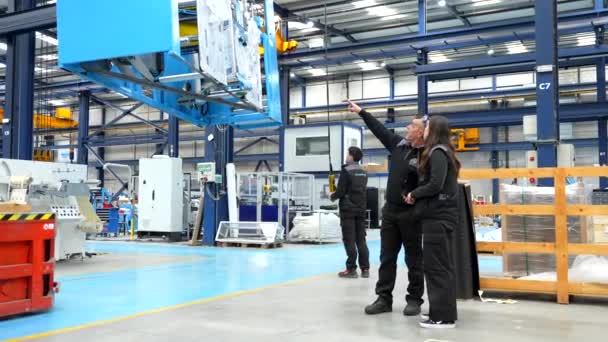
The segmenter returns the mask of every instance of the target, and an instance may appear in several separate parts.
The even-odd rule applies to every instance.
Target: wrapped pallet
[[[502,227],[503,241],[514,242],[538,242],[555,243],[555,216],[545,216],[529,215],[523,216],[509,215],[502,218]],[[527,276],[532,274],[555,271],[556,267],[555,256],[551,254],[510,253],[503,256],[503,270],[506,276],[513,277]],[[500,203],[507,205],[554,205],[555,189],[551,187],[539,187],[521,186],[502,184],[500,192]],[[586,217],[578,216],[570,216],[567,221],[568,239],[569,243],[588,243],[593,241],[593,234],[588,231],[589,227]],[[588,203],[589,194],[582,183],[578,183],[567,186],[566,193],[568,204],[584,204]],[[572,255],[569,260],[571,265],[576,256]]]

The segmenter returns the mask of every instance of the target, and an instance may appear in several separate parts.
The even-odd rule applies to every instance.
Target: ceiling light
[[[44,55],[38,55],[37,58],[48,61],[52,60],[56,60],[58,58],[57,55],[51,54],[46,54]]]
[[[439,2],[438,0],[438,5],[442,7],[445,7],[446,5],[446,1],[444,0],[440,0]]]
[[[492,55],[496,52],[492,49],[488,49],[487,52],[487,54],[491,56]]]
[[[358,67],[365,71],[367,71],[379,69],[379,65],[377,63],[373,62],[365,62],[357,64]]]
[[[5,52],[8,48],[7,44],[5,43],[0,42],[0,49],[5,50]]]
[[[292,72],[291,71],[290,76],[291,78],[295,78],[296,76],[296,74]]]
[[[315,26],[313,21],[309,21],[306,23],[306,27],[308,28],[311,28]]]
[[[327,74],[325,70],[323,69],[311,69],[307,71],[313,76],[323,76]]]
[[[368,8],[366,11],[371,15],[382,17],[392,16],[397,14],[399,13],[395,10],[386,6],[377,6],[379,7]]]
[[[68,103],[64,100],[49,100],[48,103],[54,106],[63,106],[67,104]]]
[[[480,0],[476,1],[473,4],[474,7],[490,5],[499,3],[501,1],[499,0],[487,0],[479,1]]]
[[[519,42],[513,42],[505,44],[508,50],[508,54],[516,54],[528,52],[528,50],[522,43],[518,41]]]
[[[6,64],[0,62],[0,68],[6,68]]]
[[[351,4],[356,8],[360,8],[372,6],[376,5],[376,1],[374,0],[360,0],[362,1],[357,1]]]
[[[385,68],[387,64],[386,63],[386,62],[381,62],[380,65],[380,67],[384,68],[384,66]]]
[[[387,16],[380,19],[380,20],[384,21],[393,20],[402,19],[408,17],[406,14],[396,14],[398,15]]]
[[[433,54],[428,56],[431,63],[439,63],[444,62],[451,61],[451,59],[443,54]]]
[[[314,38],[308,40],[308,44],[309,48],[314,48],[323,47],[324,45],[324,39],[322,38]]]
[[[581,37],[577,37],[577,46],[584,46],[595,45],[596,41],[596,38],[593,36],[585,36]]]
[[[303,33],[307,33],[319,31],[321,29],[314,27],[310,28],[306,28],[301,30],[300,32]]]
[[[39,32],[36,32],[36,38],[37,38],[48,43],[52,45],[58,45],[58,40],[55,38],[43,34]]]

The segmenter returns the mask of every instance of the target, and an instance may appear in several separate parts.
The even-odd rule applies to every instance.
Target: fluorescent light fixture
[[[384,17],[379,20],[383,21],[393,20],[402,19],[408,17],[408,15],[404,14],[396,14],[398,15],[393,15]]]
[[[491,56],[492,55],[496,52],[492,49],[488,49],[487,52],[487,54]]]
[[[37,38],[52,45],[58,46],[58,40],[55,38],[43,34],[39,32],[36,32],[36,38]]]
[[[351,4],[356,8],[360,8],[372,6],[376,5],[376,1],[374,0],[360,0],[362,1],[357,1]]]
[[[324,69],[309,69],[308,72],[313,76],[322,76],[326,75],[326,73]]]
[[[289,21],[288,23],[289,29],[300,30],[306,28],[307,26],[306,24],[298,21]]]
[[[501,1],[499,0],[481,0],[483,1],[476,0],[478,1],[473,0],[475,1],[473,4],[474,7],[490,5],[499,3]]]
[[[63,106],[67,104],[68,103],[64,100],[59,100],[55,99],[57,100],[49,100],[48,103],[54,106]]]
[[[384,68],[384,66],[385,68],[387,64],[386,63],[386,62],[381,62],[380,65],[380,67]]]
[[[505,44],[508,50],[508,54],[516,54],[528,52],[528,50],[521,42],[517,41],[518,42],[513,42]]]
[[[584,46],[595,45],[596,41],[596,40],[594,36],[585,36],[581,37],[577,37],[577,46]]]
[[[440,0],[439,2],[438,0],[438,5],[442,7],[445,7],[446,5],[446,1],[444,0]]]
[[[439,63],[444,62],[451,61],[451,59],[443,54],[433,54],[428,56],[431,63]]]
[[[6,64],[0,62],[0,68],[6,68]]]
[[[358,67],[365,71],[375,70],[380,68],[378,64],[374,62],[365,62],[357,64]]]
[[[291,71],[290,76],[291,78],[295,78],[296,76],[296,74],[292,72]]]
[[[303,33],[307,33],[319,31],[321,29],[314,27],[310,28],[306,28],[301,30],[300,32]]]
[[[0,49],[5,50],[5,52],[8,48],[7,44],[5,43],[0,42]]]
[[[308,44],[309,48],[314,48],[323,47],[324,45],[324,39],[322,38],[311,38],[313,39],[309,39]]]
[[[393,16],[399,13],[395,10],[386,6],[379,6],[377,7],[373,7],[366,10],[370,15],[381,17]]]
[[[306,23],[306,27],[308,28],[311,28],[315,26],[313,25],[315,25],[313,21],[309,21]]]

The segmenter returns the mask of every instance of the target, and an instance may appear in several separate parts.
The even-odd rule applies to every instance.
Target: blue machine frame
[[[185,90],[194,88],[191,80],[161,83],[157,80],[162,77],[199,73],[198,66],[193,66],[193,55],[182,56],[180,49],[178,0],[128,0],[99,0],[95,1],[59,0],[57,4],[57,15],[58,37],[61,42],[59,52],[59,63],[61,67],[89,80],[198,126],[227,124],[246,129],[282,125],[276,40],[274,29],[268,29],[261,35],[265,53],[264,62],[267,108],[261,109],[236,96],[229,87],[225,87],[226,97],[212,97]],[[116,65],[110,67],[107,61],[146,56],[152,54],[163,54],[164,70],[152,80],[133,67],[119,69]],[[268,27],[274,28],[274,12],[272,0],[265,0],[265,21]],[[183,105],[183,97],[204,101],[206,105]],[[262,25],[262,20],[257,20],[258,24]]]

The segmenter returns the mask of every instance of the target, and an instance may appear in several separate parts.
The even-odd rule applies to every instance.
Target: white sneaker
[[[429,329],[451,329],[456,327],[456,325],[454,321],[444,321],[446,322],[440,321],[434,321],[429,319],[419,323],[421,327]]]
[[[430,319],[429,313],[421,313],[420,316],[422,320],[422,321],[426,321]]]

